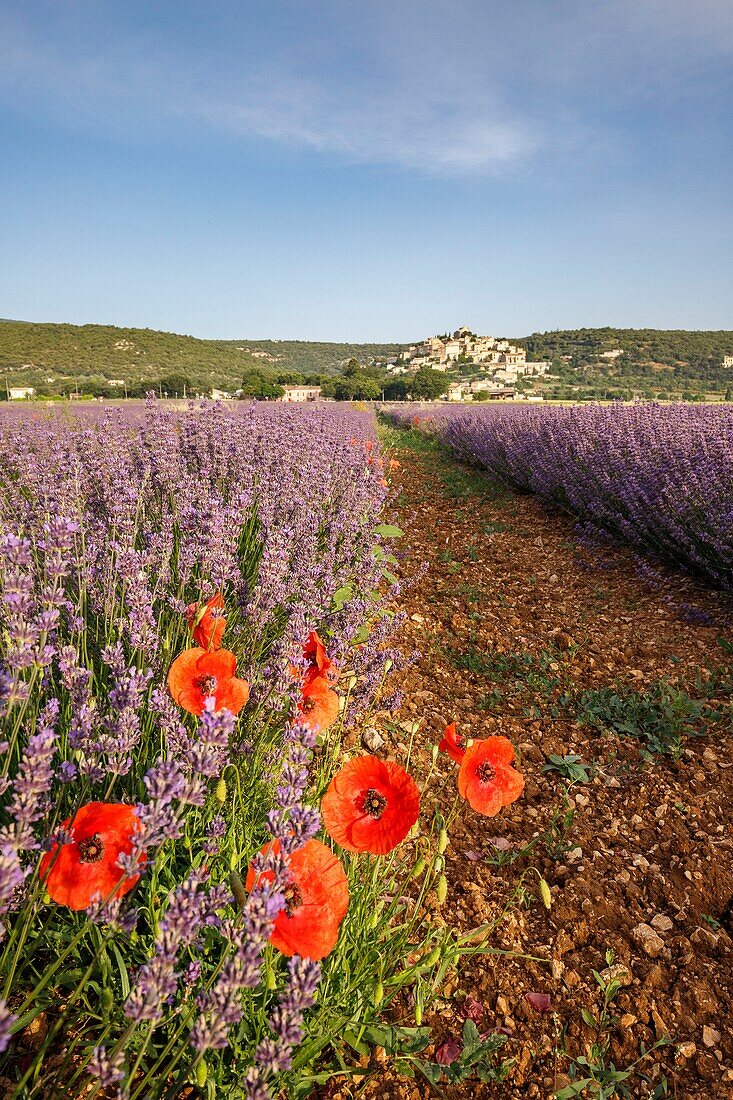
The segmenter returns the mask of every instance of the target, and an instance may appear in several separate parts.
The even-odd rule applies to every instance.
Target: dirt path
[[[628,1069],[660,1038],[672,1040],[642,1059],[624,1082],[628,1097],[733,1098],[733,867],[733,759],[730,715],[720,711],[730,705],[730,656],[718,641],[731,618],[716,594],[700,591],[673,572],[643,580],[631,551],[584,551],[571,519],[551,512],[533,498],[506,493],[479,474],[458,466],[422,435],[387,430],[385,442],[399,460],[394,520],[405,530],[403,576],[417,578],[400,601],[409,618],[399,644],[420,658],[396,677],[404,696],[400,718],[423,720],[421,751],[426,755],[453,718],[466,737],[505,733],[517,747],[527,780],[525,796],[496,818],[481,818],[463,805],[452,828],[447,857],[448,900],[435,917],[464,930],[497,916],[521,883],[523,889],[492,939],[493,947],[546,960],[540,963],[505,955],[478,955],[463,967],[446,1003],[429,1019],[439,1040],[459,1038],[467,1014],[485,1032],[498,1027],[508,1037],[495,1061],[513,1059],[506,1084],[466,1083],[448,1088],[446,1095],[478,1097],[549,1097],[575,1080]],[[361,1095],[422,1097],[432,1094],[426,1081],[399,1083],[386,1068]],[[580,757],[587,783],[542,768],[550,755]],[[675,744],[680,723],[706,736],[682,740],[678,757],[652,750]],[[611,963],[617,978],[608,1004],[597,978]],[[535,867],[551,886],[550,912],[539,901],[538,876]],[[614,733],[625,722],[627,730],[653,730],[654,743]],[[540,1013],[524,998],[527,993],[549,994],[550,1007]],[[454,765],[444,756],[439,765],[452,797]]]

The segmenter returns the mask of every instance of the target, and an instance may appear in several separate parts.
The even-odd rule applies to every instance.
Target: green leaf
[[[385,538],[399,538],[404,536],[404,532],[399,528],[393,525],[385,524],[379,524],[373,529],[373,533],[381,536]]]
[[[554,1100],[571,1100],[581,1095],[587,1086],[592,1083],[593,1079],[589,1077],[572,1083],[558,1091],[554,1095]]]

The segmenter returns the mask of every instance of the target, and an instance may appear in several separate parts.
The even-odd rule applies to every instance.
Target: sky
[[[480,333],[513,336],[577,326],[733,329],[733,2],[729,0],[258,0],[0,0],[0,318],[158,328],[203,337],[405,342],[466,324]]]

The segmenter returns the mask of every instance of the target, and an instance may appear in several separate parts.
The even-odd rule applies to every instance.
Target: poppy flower
[[[224,607],[224,602],[222,594],[218,593],[202,607],[196,603],[191,604],[186,608],[185,616],[196,645],[206,650],[215,650],[220,648],[223,634],[226,626],[226,620],[221,613]]]
[[[325,731],[336,721],[340,712],[340,699],[338,695],[330,686],[326,676],[318,675],[305,683],[298,709],[298,720],[311,729]]]
[[[202,715],[207,698],[214,697],[215,710],[228,709],[236,716],[249,699],[249,683],[235,677],[236,659],[234,654],[227,650],[220,649],[209,652],[199,647],[193,647],[182,652],[174,661],[169,670],[167,681],[171,696],[184,710],[196,715]]]
[[[388,853],[404,839],[419,816],[420,797],[417,785],[409,774],[397,763],[366,755],[348,761],[334,776],[322,800],[321,811],[324,826],[329,834],[341,847],[353,852],[365,851],[379,856]]]
[[[91,802],[77,810],[73,817],[62,822],[61,829],[73,835],[71,842],[59,845],[55,842],[42,858],[39,869],[40,877],[53,901],[74,910],[85,910],[97,895],[105,901],[112,896],[122,897],[134,887],[141,875],[127,876],[117,863],[121,854],[129,855],[133,849],[132,836],[139,827],[139,821],[133,805]],[[140,864],[145,862],[144,852],[139,859]]]
[[[525,784],[524,777],[511,765],[514,758],[514,749],[510,741],[502,736],[492,736],[483,740],[478,740],[466,748],[458,778],[458,788],[460,793],[478,813],[493,817],[503,807],[515,801],[521,794]]]
[[[453,722],[446,727],[444,736],[439,745],[439,751],[448,753],[454,761],[461,763],[464,757],[466,748],[472,742],[456,732],[456,724]]]
[[[320,675],[324,675],[332,669],[333,663],[328,656],[326,647],[316,631],[312,631],[303,650],[303,657],[310,663],[305,675],[306,682]],[[334,679],[336,669],[329,675]]]
[[[269,942],[286,956],[298,955],[318,961],[330,953],[337,941],[341,922],[348,908],[349,896],[347,877],[340,862],[330,849],[318,840],[312,839],[291,855],[289,861],[290,881],[284,890],[286,905],[276,918]],[[251,865],[246,878],[246,889],[252,891],[256,881],[272,881],[274,873],[268,870],[257,874]],[[280,845],[276,839],[262,848],[263,854],[270,850],[279,855]]]

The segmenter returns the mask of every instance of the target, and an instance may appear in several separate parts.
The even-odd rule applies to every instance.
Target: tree
[[[269,398],[277,398],[282,396],[284,392],[282,387],[264,375],[263,371],[251,370],[244,374],[241,385],[241,396],[246,397]]]
[[[172,396],[180,397],[191,393],[192,388],[190,378],[182,373],[172,373],[160,378],[159,385],[159,389],[163,392],[164,396]]]
[[[412,397],[419,400],[434,400],[446,391],[446,380],[443,374],[428,367],[424,366],[419,368],[408,384],[410,392]]]

